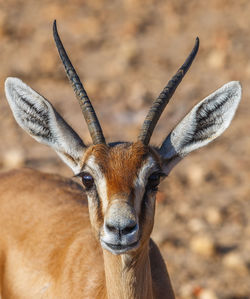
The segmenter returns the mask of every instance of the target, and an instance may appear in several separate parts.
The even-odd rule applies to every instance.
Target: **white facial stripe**
[[[151,157],[148,157],[144,163],[139,171],[138,175],[134,181],[135,199],[135,209],[138,216],[140,212],[141,202],[142,198],[145,191],[145,187],[148,177],[152,172],[157,171],[156,164],[155,160]],[[108,204],[107,188],[107,184],[106,179],[98,164],[97,164],[93,155],[91,155],[86,162],[83,170],[88,172],[93,175],[95,180],[98,193],[102,200],[103,214],[107,210]]]
[[[103,213],[105,211],[106,211],[108,205],[107,190],[107,186],[106,179],[98,164],[95,161],[95,157],[92,155],[91,155],[86,162],[84,169],[84,171],[86,171],[93,175],[94,178],[96,182],[96,186],[98,193],[102,200]]]
[[[146,186],[148,176],[154,171],[157,171],[156,164],[155,160],[151,157],[148,157],[148,158],[144,163],[141,168],[134,182],[135,198],[135,207],[137,215],[139,215],[140,211],[141,203],[142,198],[145,191],[145,184]]]

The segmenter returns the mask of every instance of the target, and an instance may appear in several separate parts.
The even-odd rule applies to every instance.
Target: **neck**
[[[118,298],[125,299],[129,298],[132,299],[136,298],[151,299],[153,298],[152,285],[152,281],[150,264],[149,253],[149,246],[150,245],[146,244],[137,252],[129,254],[115,255],[103,249],[104,263],[106,280],[107,296],[109,299],[113,299]]]

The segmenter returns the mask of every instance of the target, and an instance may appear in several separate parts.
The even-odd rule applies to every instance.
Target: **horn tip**
[[[57,25],[56,18],[53,22],[53,30],[54,32],[57,31]]]
[[[198,50],[200,42],[200,40],[198,36],[197,36],[195,40],[195,48]]]

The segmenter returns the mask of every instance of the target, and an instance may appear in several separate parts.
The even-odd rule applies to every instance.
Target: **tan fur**
[[[81,186],[70,180],[56,175],[44,174],[34,170],[24,169],[7,173],[0,175],[0,216],[0,225],[1,229],[0,240],[0,270],[1,294],[2,298],[14,299],[52,298],[106,298],[110,294],[109,298],[174,298],[170,282],[165,265],[156,245],[150,240],[150,251],[148,242],[135,253],[116,256],[102,249],[92,233],[89,222],[85,195]],[[106,287],[105,281],[109,282]]]

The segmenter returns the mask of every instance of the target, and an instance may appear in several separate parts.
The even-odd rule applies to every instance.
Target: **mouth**
[[[133,243],[124,245],[119,243],[117,244],[113,244],[105,242],[102,240],[101,239],[101,244],[103,248],[107,250],[116,255],[128,252],[129,251],[137,248],[139,243],[139,241],[137,241]]]

